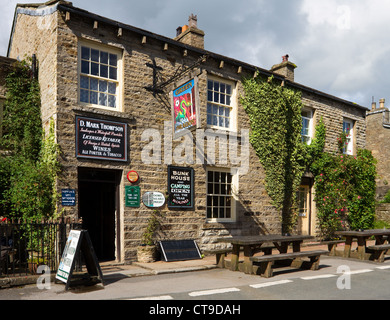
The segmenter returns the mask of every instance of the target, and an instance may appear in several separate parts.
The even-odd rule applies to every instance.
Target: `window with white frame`
[[[233,195],[233,191],[235,187],[235,175],[231,174],[230,170],[216,169],[209,169],[207,172],[207,220],[212,221],[233,221],[235,218],[235,204]]]
[[[211,127],[215,127],[219,129],[229,130],[233,129],[234,122],[233,119],[234,91],[233,82],[223,81],[219,79],[209,78],[208,81],[207,92],[208,96],[207,101],[207,125]]]
[[[98,47],[94,45],[85,43],[80,45],[79,56],[79,66],[80,70],[79,87],[79,102],[87,104],[97,106],[113,110],[119,110],[120,101],[119,100],[119,71],[121,55],[121,51],[103,47]]]
[[[342,153],[352,155],[353,153],[353,121],[349,119],[344,119],[343,122],[343,132],[345,133],[346,137],[345,146]]]
[[[312,138],[313,116],[313,111],[308,109],[303,109],[301,113],[302,115],[302,128],[301,132],[302,142],[308,145],[312,144],[311,143]]]

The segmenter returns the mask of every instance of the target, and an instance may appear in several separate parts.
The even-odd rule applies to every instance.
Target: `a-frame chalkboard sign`
[[[56,279],[66,283],[65,290],[68,290],[75,266],[76,261],[75,257],[82,253],[84,258],[87,269],[89,275],[95,278],[99,282],[103,283],[103,276],[91,241],[87,230],[71,230],[68,237],[67,241],[60,263],[56,276]]]

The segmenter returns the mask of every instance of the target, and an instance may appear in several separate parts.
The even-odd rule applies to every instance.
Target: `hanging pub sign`
[[[128,124],[97,119],[94,119],[77,116],[76,119],[76,157],[81,158],[88,158],[117,161],[127,161],[127,125]]]
[[[194,209],[194,168],[168,166],[168,208]]]
[[[173,133],[174,137],[179,137],[186,133],[185,129],[191,130],[197,128],[199,121],[199,111],[198,84],[197,77],[188,81],[181,85],[177,88],[172,91],[171,96],[172,109],[173,125]]]

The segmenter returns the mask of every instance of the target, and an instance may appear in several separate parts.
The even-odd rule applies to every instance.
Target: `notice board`
[[[194,169],[189,167],[180,167],[168,166],[168,208],[193,209],[194,207]]]

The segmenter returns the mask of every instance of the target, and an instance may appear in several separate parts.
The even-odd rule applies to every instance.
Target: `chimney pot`
[[[376,102],[372,102],[372,109],[370,110],[375,111],[376,109]]]
[[[188,23],[189,27],[192,28],[197,28],[197,15],[192,14],[189,16]]]
[[[176,36],[179,36],[182,32],[182,28],[180,25],[176,30]]]
[[[289,55],[287,54],[281,58],[284,59],[281,61],[286,62],[287,62],[289,58]]]

